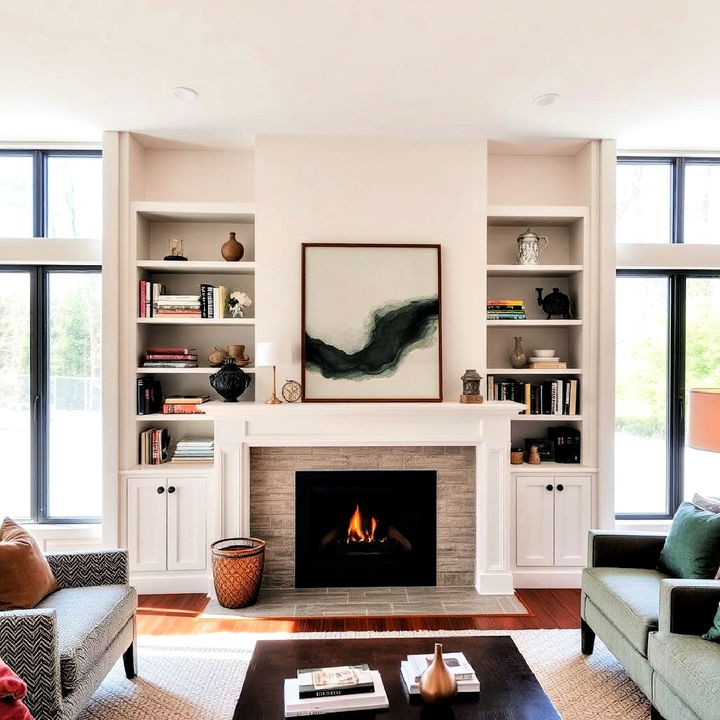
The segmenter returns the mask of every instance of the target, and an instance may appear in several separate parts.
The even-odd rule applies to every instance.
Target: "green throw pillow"
[[[707,633],[702,636],[704,639],[720,643],[720,603],[717,612],[714,619],[714,624]]]
[[[675,514],[659,560],[659,569],[673,577],[687,579],[711,579],[715,577],[720,561],[720,515],[699,508],[689,502],[683,502]]]

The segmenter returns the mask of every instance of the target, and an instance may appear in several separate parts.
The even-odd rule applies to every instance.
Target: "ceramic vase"
[[[227,261],[234,262],[241,260],[244,254],[244,248],[242,244],[237,241],[235,232],[230,232],[228,240],[222,245],[221,250],[222,257]]]
[[[524,350],[522,343],[522,337],[515,337],[514,339],[515,345],[509,357],[510,366],[517,369],[527,366],[528,358]]]
[[[419,686],[420,694],[424,702],[430,704],[437,704],[447,702],[457,694],[457,681],[444,662],[442,655],[442,644],[436,642],[433,660],[421,676],[419,680]]]
[[[240,397],[248,387],[251,381],[251,376],[242,371],[236,364],[234,357],[226,357],[220,370],[216,373],[210,376],[209,381],[214,390],[223,398],[225,402],[237,402],[238,397]]]

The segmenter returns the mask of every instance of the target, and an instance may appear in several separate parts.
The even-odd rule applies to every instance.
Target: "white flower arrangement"
[[[244,310],[252,304],[251,298],[243,291],[233,291],[228,299],[228,306],[230,309],[232,316],[236,318],[240,318],[244,317]]]

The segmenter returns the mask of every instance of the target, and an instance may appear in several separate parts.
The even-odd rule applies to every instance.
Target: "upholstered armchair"
[[[122,654],[127,678],[135,677],[135,616],[137,597],[136,590],[128,585],[128,552],[121,550],[104,550],[95,552],[53,553],[45,555],[60,587],[31,610],[0,611],[0,656],[28,685],[28,694],[25,701],[36,720],[69,720],[74,719]]]

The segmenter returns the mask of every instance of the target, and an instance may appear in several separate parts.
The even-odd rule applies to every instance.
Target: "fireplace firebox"
[[[437,473],[433,470],[341,470],[337,471],[296,471],[296,499],[295,586],[302,587],[436,586],[436,507]]]

